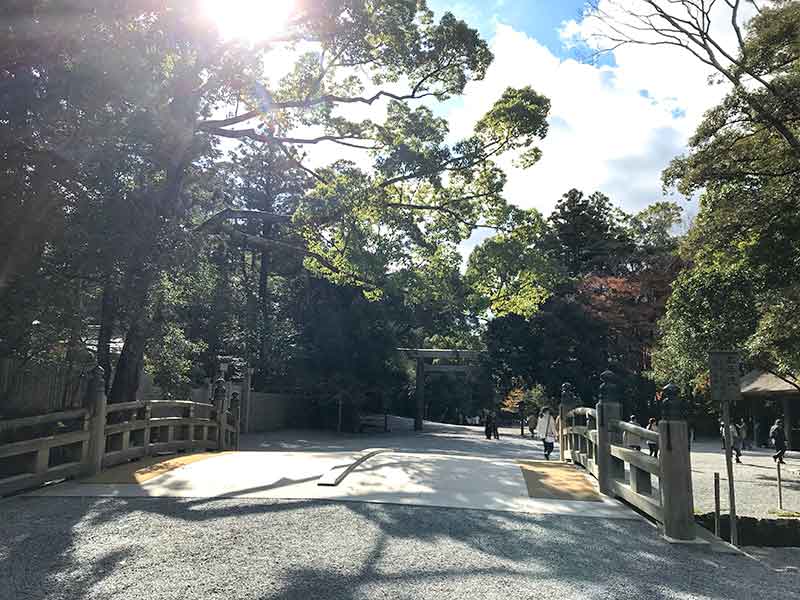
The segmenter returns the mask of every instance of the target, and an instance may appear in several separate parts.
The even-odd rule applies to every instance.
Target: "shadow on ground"
[[[510,591],[525,598],[715,598],[792,597],[800,583],[800,576],[786,574],[776,575],[757,562],[737,556],[709,555],[706,549],[669,545],[660,539],[652,527],[642,522],[538,516],[481,511],[315,501],[285,501],[225,499],[184,500],[159,498],[111,499],[17,498],[0,503],[0,569],[1,599],[178,598],[338,599],[391,598],[506,598]]]

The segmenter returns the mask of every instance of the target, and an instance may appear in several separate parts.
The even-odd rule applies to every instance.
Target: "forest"
[[[0,8],[0,152],[0,360],[19,368],[52,364],[76,373],[103,366],[109,403],[134,400],[145,372],[167,397],[180,398],[219,373],[223,356],[252,371],[254,390],[299,390],[325,403],[343,399],[355,410],[412,415],[415,371],[396,348],[451,348],[483,351],[485,377],[464,379],[441,373],[428,375],[426,416],[447,421],[487,408],[556,405],[563,382],[572,382],[583,404],[593,404],[601,372],[610,367],[622,379],[626,412],[658,414],[657,389],[670,382],[679,386],[697,420],[717,418],[708,391],[708,351],[721,348],[741,350],[744,362],[800,386],[800,2],[756,2],[753,17],[740,27],[731,1],[737,48],[725,51],[702,20],[670,19],[674,2],[644,2],[662,21],[631,10],[597,17],[612,28],[607,45],[667,43],[707,64],[712,85],[727,85],[724,101],[707,112],[684,154],[673,159],[663,174],[664,195],[639,212],[627,213],[600,190],[565,189],[549,216],[508,202],[499,158],[510,156],[523,168],[535,169],[547,131],[551,100],[535,89],[508,87],[464,139],[455,139],[436,106],[461,96],[469,83],[483,78],[494,57],[478,30],[448,13],[435,16],[422,0],[298,0],[284,31],[255,43],[223,37],[195,0],[7,0]],[[690,225],[675,192],[700,203]],[[15,416],[26,408],[10,405],[0,389],[0,416]],[[481,241],[466,255],[465,242],[478,231]],[[269,75],[275,62],[285,67],[279,76]]]

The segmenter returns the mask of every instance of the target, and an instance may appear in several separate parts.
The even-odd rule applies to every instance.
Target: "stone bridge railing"
[[[568,383],[563,387],[560,427],[561,458],[582,466],[597,479],[600,490],[604,494],[622,499],[658,522],[667,538],[686,541],[694,539],[693,495],[687,422],[681,418],[677,390],[674,386],[664,387],[665,417],[659,423],[657,432],[621,420],[621,404],[616,401],[616,385],[613,372],[607,371],[602,374],[601,399],[596,408],[582,407],[573,408],[575,400]],[[623,444],[624,433],[635,436],[647,442],[659,444],[658,459]]]
[[[214,390],[213,403],[167,400],[107,404],[104,389],[103,371],[98,367],[94,372],[86,408],[10,420],[0,420],[0,496],[35,487],[49,481],[96,473],[105,468],[160,452],[236,449],[239,442],[239,407],[236,397],[228,398],[223,384],[219,381]]]

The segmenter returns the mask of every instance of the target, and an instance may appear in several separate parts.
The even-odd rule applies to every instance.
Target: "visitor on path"
[[[491,440],[494,430],[494,414],[490,411],[487,410],[485,414],[485,435],[487,439]]]
[[[745,420],[742,416],[737,424],[737,427],[741,443],[742,450],[747,450],[751,449],[751,446],[748,435],[749,431]]]
[[[659,449],[658,443],[648,440],[647,444],[649,449],[650,455],[652,457],[657,458]],[[654,432],[658,433],[658,427],[656,419],[653,417],[651,417],[648,422],[647,429]]]
[[[485,434],[487,439],[493,439],[499,440],[499,433],[497,421],[497,416],[495,411],[487,411],[486,417],[485,428]]]
[[[721,440],[722,448],[723,452],[726,448],[726,441],[725,430],[724,421],[720,419],[719,424],[719,431]]]
[[[532,414],[528,418],[527,422],[527,426],[531,434],[531,436],[535,438],[536,433],[536,429],[538,417]]]
[[[640,436],[634,433],[623,431],[623,445],[629,448],[637,451],[641,451],[642,444],[642,440]],[[631,415],[629,419],[629,423],[636,426],[640,426],[640,425],[635,415]]]
[[[537,431],[543,441],[544,455],[545,459],[549,460],[554,447],[556,432],[556,424],[555,420],[551,414],[549,409],[545,406],[542,410],[537,427]]]
[[[771,428],[769,434],[770,440],[772,440],[773,445],[777,452],[773,456],[773,460],[782,464],[785,464],[783,457],[786,451],[786,437],[782,419],[778,418]]]
[[[735,462],[741,464],[740,458],[742,453],[742,440],[738,429],[735,424],[731,424],[730,429],[731,440],[732,446],[732,450],[735,456]]]

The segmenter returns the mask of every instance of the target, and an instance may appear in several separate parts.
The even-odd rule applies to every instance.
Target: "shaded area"
[[[0,599],[197,598],[314,599],[431,598],[440,599],[507,598],[514,589],[523,598],[740,599],[759,597],[792,597],[800,583],[800,577],[791,573],[777,574],[747,557],[710,554],[707,548],[668,545],[647,523],[460,510],[314,501],[130,499],[53,499],[20,497],[0,504]]]

